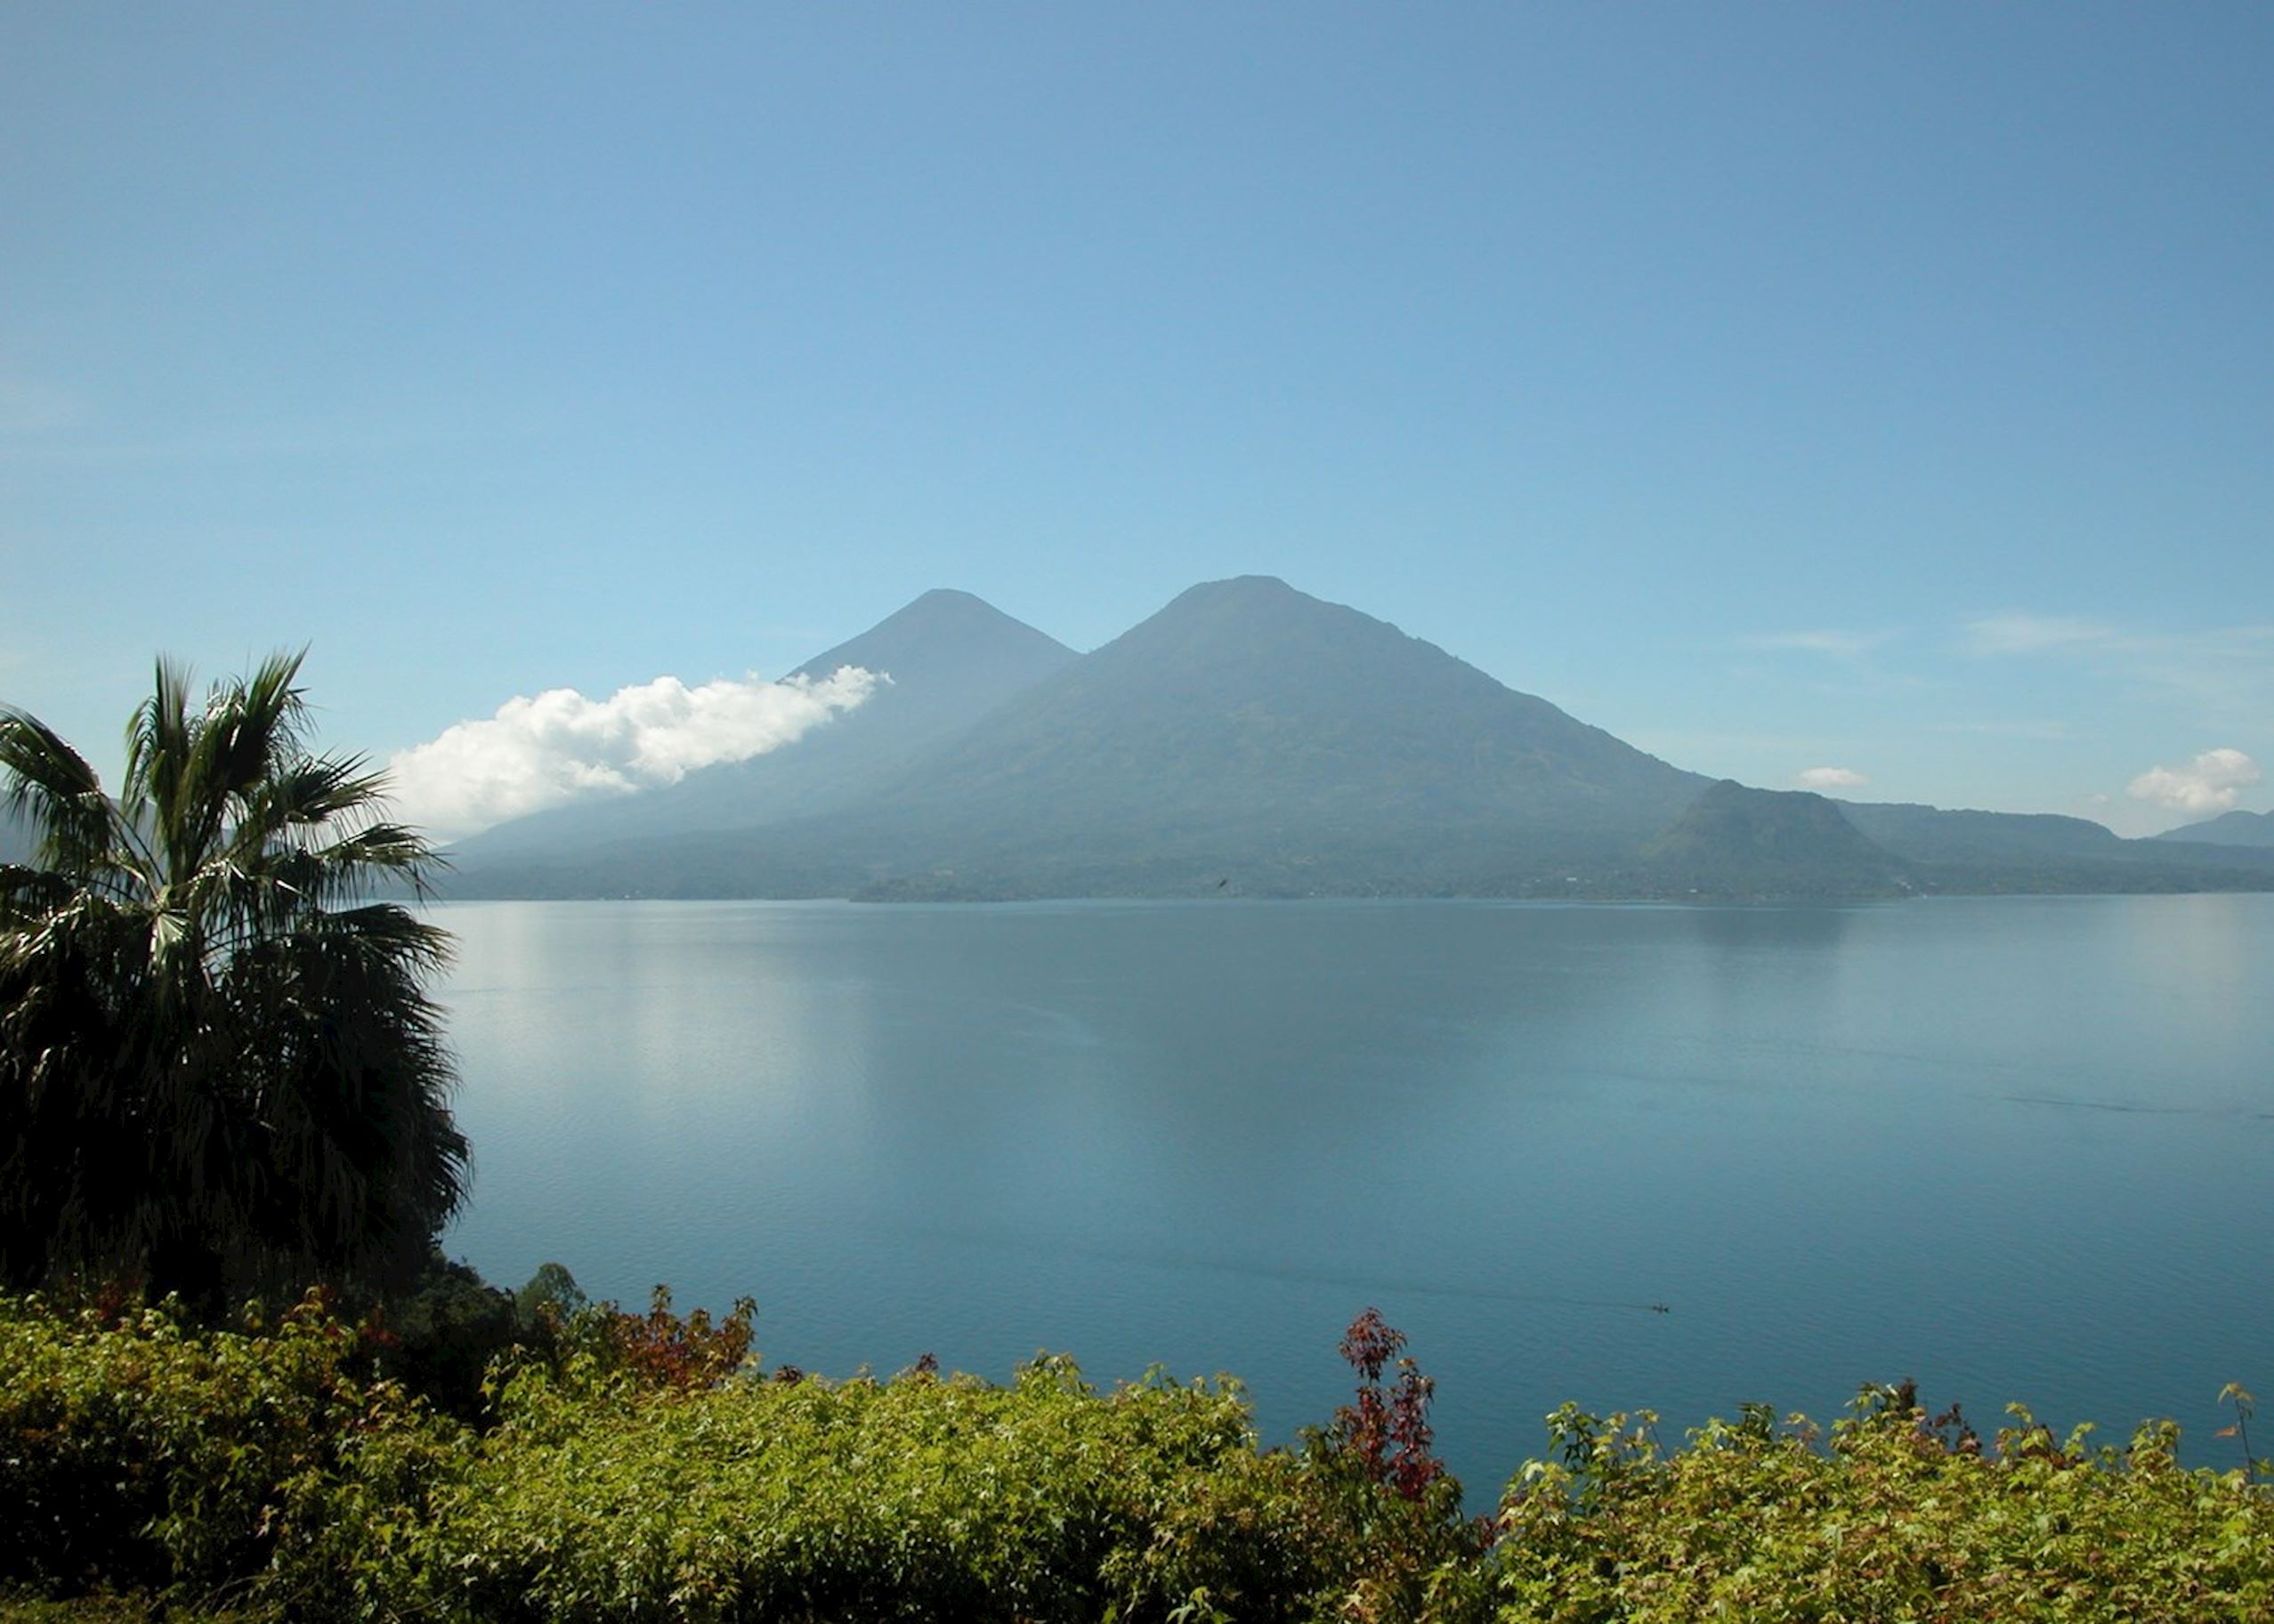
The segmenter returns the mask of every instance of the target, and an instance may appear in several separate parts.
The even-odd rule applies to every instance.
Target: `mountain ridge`
[[[2274,812],[2255,812],[2236,808],[2205,820],[2168,830],[2152,837],[2159,841],[2250,847],[2274,847]]]
[[[2018,891],[2274,888],[2274,852],[2126,841],[2088,820],[1839,801],[1716,781],[1663,762],[1382,620],[1303,593],[1274,576],[1243,576],[1195,585],[1109,642],[1080,656],[965,593],[937,589],[797,669],[819,675],[843,663],[886,666],[931,639],[936,653],[970,632],[1007,660],[1008,679],[952,695],[912,678],[785,750],[687,780],[668,817],[642,819],[630,801],[601,836],[516,851],[511,839],[466,842],[457,895],[838,896],[934,899],[1202,894],[1638,897],[1890,896],[1930,890]],[[939,714],[899,698],[903,689],[938,699]],[[708,826],[690,827],[686,807],[700,802]],[[854,771],[831,765],[832,750],[854,755]]]
[[[1149,820],[1166,804],[1185,819],[1252,813],[1318,820],[1321,807],[1290,805],[1291,779],[1315,776],[1334,819],[1364,820],[1370,811],[1436,800],[1440,815],[1500,811],[1492,787],[1553,772],[1555,761],[1586,755],[1598,778],[1578,779],[1569,820],[1597,811],[1638,825],[1654,820],[1657,811],[1600,807],[1599,785],[1640,789],[1670,804],[1703,782],[1382,621],[1300,593],[1275,577],[1245,576],[1193,586],[1145,620],[993,711],[926,770],[945,773],[945,782],[915,792],[927,799],[983,794],[981,777],[1028,791],[1041,782],[1100,814],[1139,812],[1128,783],[1100,782],[1101,773],[1143,773],[1141,810]],[[1456,764],[1431,755],[1416,725],[1454,715],[1468,760]],[[1291,734],[1311,761],[1298,764],[1284,747]],[[1360,769],[1306,776],[1301,764]]]

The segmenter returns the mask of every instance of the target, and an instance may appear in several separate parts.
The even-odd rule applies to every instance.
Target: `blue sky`
[[[0,12],[0,690],[104,756],[160,648],[214,672],[304,641],[328,741],[387,755],[522,694],[781,672],[934,586],[960,586],[1079,647],[1095,646],[1197,580],[1260,570],[1383,617],[1685,766],[1782,788],[1812,767],[1862,775],[1865,797],[2085,813],[2139,833],[2194,815],[2126,787],[2217,749],[2274,765],[2274,10],[2261,4],[1976,6],[124,6],[93,3]],[[2220,794],[2262,809],[2274,791],[2238,769]]]

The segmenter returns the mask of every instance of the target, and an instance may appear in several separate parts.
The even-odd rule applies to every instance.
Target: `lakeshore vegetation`
[[[514,1348],[490,1366],[476,1413],[463,1419],[390,1375],[386,1334],[339,1318],[319,1297],[231,1329],[194,1328],[168,1308],[63,1309],[35,1297],[0,1303],[0,1580],[27,1596],[88,1598],[69,1612],[17,1604],[20,1618],[133,1616],[142,1607],[250,1619],[615,1620],[2254,1620],[2274,1615],[2274,1504],[2246,1472],[2182,1468],[2168,1425],[2100,1448],[2016,1416],[1992,1441],[1919,1408],[1906,1387],[1872,1388],[1829,1430],[1755,1409],[1662,1450],[1650,1418],[1558,1413],[1549,1458],[1520,1466],[1493,1515],[1471,1519],[1428,1449],[1426,1383],[1371,1315],[1345,1341],[1359,1383],[1355,1401],[1293,1450],[1260,1450],[1237,1385],[1152,1378],[1101,1392],[1065,1358],[1040,1357],[1004,1386],[915,1365],[886,1379],[760,1373],[746,1304],[726,1316],[571,1309],[542,1292]]]
[[[425,986],[448,941],[374,886],[425,876],[433,853],[377,811],[383,786],[358,762],[310,753],[292,658],[193,699],[170,666],[129,727],[127,778],[114,800],[76,750],[27,715],[0,712],[0,795],[34,836],[30,862],[0,866],[0,1617],[499,1620],[1485,1620],[2260,1619],[2274,1615],[2274,1509],[2250,1450],[2250,1397],[2232,1389],[2234,1468],[2182,1467],[2173,1426],[2150,1424],[2123,1442],[2054,1436],[2023,1412],[1985,1439],[1954,1410],[1931,1416],[1906,1386],[1869,1389],[1828,1428],[1755,1407],[1663,1446],[1650,1415],[1555,1414],[1545,1458],[1523,1464],[1481,1517],[1433,1452],[1430,1381],[1372,1310],[1344,1334],[1354,1396],[1291,1449],[1263,1448],[1237,1382],[1152,1377],[1101,1390],[1064,1356],[1039,1356],[1006,1386],[940,1371],[925,1357],[887,1379],[764,1369],[749,1301],[722,1315],[590,1304],[558,1264],[508,1294],[432,1249],[463,1193],[466,1149],[447,1109],[452,1068]]]

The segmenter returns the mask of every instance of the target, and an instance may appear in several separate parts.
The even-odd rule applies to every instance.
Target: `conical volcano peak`
[[[986,601],[969,592],[951,587],[935,587],[921,594],[880,624],[888,624],[903,618],[967,618],[987,620],[1008,618]]]
[[[1310,596],[1294,588],[1282,578],[1269,574],[1250,573],[1195,584],[1184,596],[1238,594],[1258,598],[1273,595],[1302,598]]]
[[[1274,575],[1246,575],[1195,585],[1106,647],[1157,657],[1186,657],[1219,662],[1226,658],[1283,658],[1287,639],[1307,645],[1388,638],[1402,642],[1412,642],[1393,626],[1351,608],[1308,594]]]
[[[968,592],[936,587],[923,594],[861,634],[812,658],[790,675],[822,677],[846,664],[891,674],[897,679],[934,670],[1008,667],[1024,680],[1072,657],[1072,650]]]
[[[1184,591],[1160,612],[1165,614],[1182,609],[1250,609],[1304,605],[1334,607],[1294,587],[1283,578],[1271,575],[1248,574],[1198,584]]]

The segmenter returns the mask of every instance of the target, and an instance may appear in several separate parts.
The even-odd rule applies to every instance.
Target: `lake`
[[[1882,905],[1704,908],[1340,901],[870,906],[833,903],[460,903],[437,908],[460,953],[442,993],[465,1078],[457,1109],[477,1153],[474,1196],[447,1244],[506,1286],[556,1258],[593,1294],[637,1303],[667,1281],[684,1307],[756,1296],[763,1357],[832,1376],[901,1369],[923,1353],[999,1380],[1040,1347],[1073,1353],[1094,1379],[1237,1372],[1269,1441],[1328,1416],[1349,1388],[1334,1345],[1357,1310],[1378,1305],[1436,1381],[1439,1442],[1480,1505],[1545,1441],[1541,1417],[1559,1402],[1660,1410],[1667,1436],[1750,1399],[1828,1417],[1864,1382],[1915,1376],[1930,1406],[1960,1400],[1986,1434],[2014,1398],[2060,1428],[2090,1417],[2113,1439],[2149,1414],[2180,1418],[2195,1460],[2226,1464],[2214,1395],[2230,1379],[2274,1394],[2274,897],[1934,899]]]

